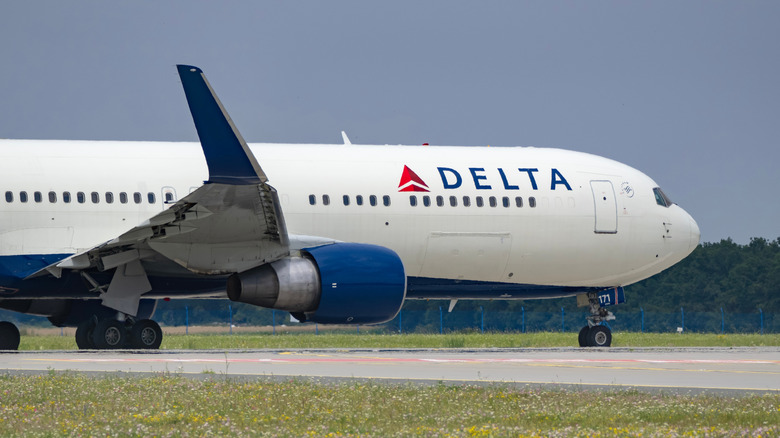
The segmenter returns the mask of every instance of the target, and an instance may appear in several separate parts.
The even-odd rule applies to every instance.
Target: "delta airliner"
[[[690,215],[671,201],[651,178],[628,166],[605,158],[566,150],[519,147],[473,147],[353,145],[344,134],[344,145],[246,144],[200,69],[180,64],[178,70],[201,143],[5,140],[0,142],[0,308],[48,317],[55,326],[75,326],[78,348],[158,348],[163,338],[159,325],[152,319],[157,299],[217,297],[290,312],[297,320],[322,323],[373,324],[391,320],[408,299],[503,299],[528,299],[576,296],[580,305],[589,307],[590,315],[579,336],[580,346],[610,346],[612,333],[604,322],[615,318],[606,308],[624,301],[623,287],[665,270],[690,254],[699,243],[699,228]],[[18,349],[20,333],[13,323],[1,322],[0,349]]]

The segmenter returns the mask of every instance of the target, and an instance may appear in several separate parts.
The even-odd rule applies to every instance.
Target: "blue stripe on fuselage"
[[[5,280],[20,280],[52,264],[71,256],[73,254],[36,254],[32,255],[22,255],[0,256],[0,280],[5,286]]]
[[[505,283],[481,281],[458,280],[415,277],[407,277],[407,299],[531,299],[568,297],[587,292],[595,292],[605,289],[605,287],[574,287]]]

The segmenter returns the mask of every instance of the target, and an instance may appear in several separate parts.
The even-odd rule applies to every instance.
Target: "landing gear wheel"
[[[106,319],[98,322],[93,331],[92,339],[96,348],[101,349],[118,349],[124,347],[127,336],[126,330],[123,323],[112,319]]]
[[[5,321],[1,321],[0,324],[0,350],[18,350],[20,342],[20,333],[17,327],[13,323]]]
[[[76,343],[79,349],[94,349],[96,348],[95,344],[93,340],[93,333],[96,325],[94,320],[95,319],[91,318],[79,324],[76,330],[75,337]]]
[[[611,336],[611,331],[607,326],[597,325],[599,326],[594,326],[589,329],[587,337],[587,342],[588,346],[595,347],[609,347],[611,344],[612,334]]]
[[[589,326],[584,326],[580,331],[578,337],[578,342],[580,347],[586,347],[588,346],[587,342],[587,338],[590,328]]]
[[[129,336],[129,341],[131,348],[138,349],[158,349],[162,340],[162,331],[160,327],[154,320],[144,319],[136,322],[131,328]]]

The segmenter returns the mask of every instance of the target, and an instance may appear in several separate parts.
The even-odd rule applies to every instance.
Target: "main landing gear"
[[[77,328],[75,337],[78,349],[120,349],[124,348],[139,349],[158,349],[162,340],[162,332],[160,327],[155,321],[148,319],[137,320],[128,317],[121,321],[117,319],[105,319],[99,320],[93,317],[81,323]]]
[[[158,349],[162,340],[162,332],[160,327],[155,321],[147,319],[135,320],[127,317],[124,322],[116,319],[105,319],[99,320],[94,317],[81,323],[77,328],[75,337],[78,349],[119,349],[123,348],[136,349]],[[12,322],[0,321],[0,350],[18,350],[20,342],[20,333],[18,329]]]
[[[600,305],[598,297],[596,293],[588,293],[588,306],[591,314],[587,317],[588,325],[581,329],[578,336],[579,347],[610,347],[612,338],[611,329],[606,325],[601,325],[607,321],[614,320],[615,316]]]
[[[17,350],[20,343],[20,333],[17,327],[13,323],[5,321],[0,321],[0,350]]]

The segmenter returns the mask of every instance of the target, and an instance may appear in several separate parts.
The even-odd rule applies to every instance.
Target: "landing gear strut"
[[[610,328],[606,325],[603,325],[604,322],[614,320],[615,316],[600,305],[597,293],[588,293],[588,306],[591,314],[587,317],[588,325],[581,329],[578,336],[579,347],[609,347],[611,344],[612,336]]]

